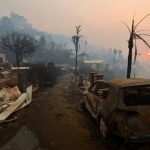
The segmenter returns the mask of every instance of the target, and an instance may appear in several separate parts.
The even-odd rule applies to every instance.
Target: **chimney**
[[[94,81],[101,80],[103,80],[103,75],[101,74],[94,74]]]
[[[91,86],[95,81],[94,80],[94,76],[99,73],[95,72],[91,72],[90,75],[90,80]]]

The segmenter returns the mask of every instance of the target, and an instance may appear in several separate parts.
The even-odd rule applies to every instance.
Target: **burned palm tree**
[[[140,40],[150,48],[150,45],[148,43],[142,36],[150,36],[150,35],[142,33],[140,32],[145,30],[137,30],[137,28],[142,21],[147,18],[150,14],[150,13],[148,14],[141,19],[137,24],[135,24],[134,19],[134,18],[133,16],[131,28],[125,23],[124,24],[127,28],[129,32],[130,36],[128,42],[128,47],[129,51],[128,54],[128,58],[127,73],[127,78],[130,78],[131,73],[132,59],[133,47],[135,47],[134,62],[135,63],[137,55],[137,51],[136,40],[138,39]]]
[[[81,25],[77,26],[76,27],[76,35],[72,36],[72,40],[74,44],[75,48],[75,81],[77,81],[77,77],[78,69],[77,71],[78,67],[78,57],[79,45],[79,41],[81,37],[80,34],[81,29]]]

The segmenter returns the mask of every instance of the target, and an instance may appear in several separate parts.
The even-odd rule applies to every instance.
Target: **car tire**
[[[101,137],[105,139],[108,135],[108,128],[106,123],[102,117],[100,117],[99,120],[99,132],[101,136]]]

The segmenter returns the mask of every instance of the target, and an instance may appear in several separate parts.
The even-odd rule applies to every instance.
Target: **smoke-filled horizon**
[[[150,1],[144,0],[128,0],[124,1],[116,0],[104,0],[106,1],[98,0],[65,0],[31,0],[33,1],[28,0],[24,1],[25,0],[0,0],[0,16],[9,15],[11,11],[13,11],[20,15],[25,16],[33,26],[39,29],[52,33],[59,34],[63,34],[67,36],[72,36],[74,33],[75,29],[74,29],[76,25],[82,25],[82,32],[83,38],[91,43],[95,44],[100,45],[107,48],[118,48],[127,51],[127,42],[129,35],[128,31],[121,21],[123,21],[130,25],[134,12],[135,14],[135,21],[137,22],[145,15],[150,12],[149,5],[150,7]],[[149,16],[139,27],[139,29],[149,30],[150,17]],[[143,51],[148,48],[142,45],[140,47]]]

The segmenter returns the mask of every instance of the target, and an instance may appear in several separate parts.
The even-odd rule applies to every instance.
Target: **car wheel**
[[[103,118],[100,118],[99,121],[99,129],[100,135],[103,137],[101,138],[106,138],[108,134],[108,128],[106,123]]]

